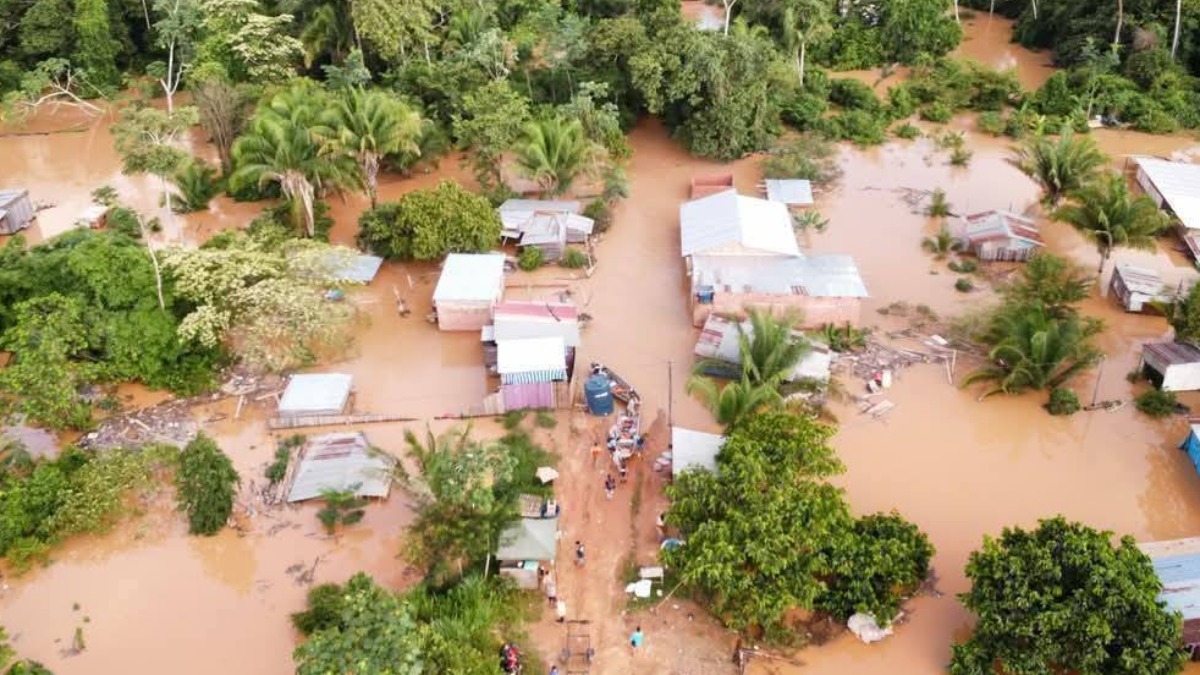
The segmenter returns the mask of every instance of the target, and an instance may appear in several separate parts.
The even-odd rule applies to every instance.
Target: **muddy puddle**
[[[1200,478],[1174,446],[1184,433],[1182,421],[1151,422],[1128,406],[1112,413],[1082,413],[1064,421],[1044,414],[1039,395],[982,401],[948,383],[940,367],[916,366],[901,372],[887,397],[898,405],[883,421],[868,421],[848,406],[837,409],[842,425],[834,441],[850,471],[838,480],[858,513],[896,508],[928,532],[939,551],[934,561],[941,597],[918,597],[897,636],[870,648],[846,637],[800,654],[808,668],[769,672],[942,673],[952,641],[966,634],[971,622],[954,595],[966,589],[962,568],[984,534],[1058,513],[1144,540],[1200,535]],[[394,588],[410,582],[404,563],[395,558],[411,515],[401,492],[371,508],[364,523],[334,541],[323,536],[310,507],[242,518],[248,528],[207,539],[188,538],[177,515],[157,512],[108,536],[75,540],[56,552],[53,566],[5,581],[0,610],[19,651],[61,673],[228,671],[226,654],[239,654],[235,672],[286,674],[295,640],[286,615],[302,607],[305,588],[295,580],[317,560],[314,582],[339,581],[362,568]],[[602,361],[637,386],[652,424],[651,452],[662,450],[670,423],[715,432],[712,416],[685,392],[694,342],[679,246],[678,211],[692,175],[713,170],[716,164],[688,157],[657,122],[645,121],[631,133],[630,198],[617,207],[614,227],[597,245],[598,266],[589,280],[557,267],[511,277],[508,295],[517,298],[549,297],[567,290],[594,319],[584,332],[577,362]],[[900,300],[952,316],[990,300],[992,292],[957,293],[952,273],[920,249],[920,240],[939,227],[904,197],[941,187],[958,212],[1035,207],[1038,189],[1011,165],[1008,142],[976,134],[969,120],[960,121],[974,155],[968,168],[955,168],[931,140],[897,141],[871,150],[841,149],[842,182],[818,198],[818,208],[831,222],[828,232],[803,235],[801,242],[813,251],[853,253],[872,296],[863,311],[864,324],[895,327],[876,311]],[[577,417],[552,433],[564,466],[564,540],[587,539],[592,546],[588,572],[560,580],[574,617],[595,621],[596,673],[727,672],[733,641],[685,604],[671,601],[645,616],[648,650],[633,663],[623,647],[634,618],[624,616],[619,581],[627,554],[642,565],[653,561],[653,515],[663,507],[662,476],[640,466],[612,503],[602,498],[603,471],[586,464],[582,454],[600,425]],[[456,413],[477,403],[488,390],[477,334],[442,333],[425,320],[437,275],[436,265],[388,264],[370,287],[349,295],[361,315],[354,343],[343,357],[318,369],[354,374],[356,410],[426,417]],[[17,181],[58,201],[65,214],[86,203],[90,189],[107,182],[152,210],[157,192],[152,182],[122,177],[104,125],[80,134],[0,138],[1,185]],[[1162,318],[1126,315],[1098,294],[1084,305],[1087,313],[1105,319],[1104,366],[1076,383],[1082,400],[1130,399],[1134,391],[1124,375],[1135,366],[1139,345],[1169,332]],[[235,421],[232,400],[195,411],[246,477],[258,479],[275,446],[265,427],[266,406],[252,405]],[[1014,64],[1027,87],[1044,77],[1045,59],[1007,43],[1007,22],[981,13],[968,22],[969,39],[959,52],[993,65]],[[1184,139],[1101,130],[1095,137],[1119,167],[1129,154],[1194,154],[1196,145]],[[209,212],[181,218],[187,238],[199,242],[222,228],[243,227],[262,206],[216,201]],[[1118,252],[1114,260],[1153,267],[1171,282],[1195,275],[1170,239],[1153,252]],[[408,178],[387,177],[380,191],[385,200],[445,178],[467,180],[454,157]],[[1097,253],[1067,227],[1041,221],[1050,248],[1094,269]],[[333,199],[334,241],[352,245],[363,198]],[[404,428],[423,429],[416,423],[364,426],[372,443],[400,453]],[[755,157],[731,165],[739,191],[755,195],[760,177]],[[547,658],[560,647],[561,628],[547,620],[529,629]],[[88,650],[79,656],[65,655],[76,627],[82,626]],[[395,312],[393,292],[401,294],[413,312],[403,320]],[[39,227],[59,228],[54,209],[42,212]],[[131,404],[153,402],[150,392],[130,389]],[[493,421],[474,421],[481,435],[501,433]],[[635,485],[641,485],[640,510],[632,514]]]

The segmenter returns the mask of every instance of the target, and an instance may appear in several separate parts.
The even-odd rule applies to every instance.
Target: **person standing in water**
[[[606,499],[610,501],[613,499],[616,487],[616,482],[611,473],[607,475],[604,485],[606,494]]]

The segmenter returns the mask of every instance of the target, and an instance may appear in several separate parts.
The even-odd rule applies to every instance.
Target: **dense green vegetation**
[[[437,187],[409,192],[395,202],[385,203],[363,212],[359,219],[358,242],[380,256],[402,260],[438,260],[450,253],[473,253],[487,251],[495,247],[500,237],[501,227],[499,216],[486,199],[466,191],[458,182],[442,181]]]
[[[4,454],[4,462],[0,464],[0,555],[17,569],[27,568],[34,561],[44,559],[52,546],[73,534],[104,532],[130,510],[130,499],[134,496],[145,497],[158,489],[161,483],[160,474],[172,468],[175,449],[167,446],[152,446],[136,451],[115,451],[92,453],[69,448],[53,461],[33,461],[19,448]]]
[[[390,673],[394,675],[417,675],[441,673],[484,674],[496,672],[496,655],[501,644],[512,641],[525,617],[520,595],[500,578],[469,577],[444,590],[423,585],[399,595],[383,588],[361,572],[342,585],[325,584],[309,591],[307,610],[293,615],[293,624],[309,638],[293,652],[300,675],[334,673]]]
[[[985,536],[983,548],[971,554],[966,570],[973,587],[960,596],[965,606],[979,617],[971,638],[953,647],[952,675],[980,675],[998,672],[1063,672],[1169,674],[1181,672],[1184,662],[1181,621],[1178,614],[1168,613],[1157,597],[1162,587],[1149,559],[1138,549],[1133,538],[1126,535],[1114,546],[1112,535],[1060,517],[1041,521],[1036,529],[1006,528],[998,539]]]
[[[235,491],[239,478],[230,460],[211,438],[201,433],[181,451],[179,457],[179,467],[176,477],[177,491],[181,509],[186,512],[191,534],[214,535],[223,528],[232,512]]]
[[[855,520],[842,491],[825,480],[845,470],[828,441],[835,430],[806,415],[772,412],[743,419],[730,432],[718,458],[718,472],[694,471],[683,473],[667,490],[671,503],[666,522],[679,529],[686,544],[662,554],[683,581],[730,627],[780,640],[789,636],[784,616],[794,609],[819,609],[841,620],[858,611],[874,614],[882,624],[895,618],[901,599],[914,591],[926,577],[933,549],[926,536],[896,514],[874,514]]]

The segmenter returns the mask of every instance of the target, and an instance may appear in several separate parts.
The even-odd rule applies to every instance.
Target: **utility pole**
[[[1104,365],[1106,360],[1106,354],[1101,354],[1099,361],[1099,367],[1093,393],[1091,404],[1093,406],[1097,404],[1098,391],[1103,374]]]
[[[668,426],[673,428],[673,361],[668,359],[667,364],[668,386]]]

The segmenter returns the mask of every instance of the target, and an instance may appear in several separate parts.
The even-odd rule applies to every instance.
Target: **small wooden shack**
[[[501,380],[500,390],[505,410],[555,408],[560,398],[557,384],[568,381],[565,343],[562,337],[546,337],[498,341],[497,370]]]
[[[351,490],[358,497],[386,498],[389,494],[396,459],[371,446],[362,432],[324,434],[308,438],[298,458],[298,463],[287,490],[287,502],[293,503],[321,497],[326,490]]]
[[[1122,264],[1118,264],[1115,268],[1110,281],[1110,291],[1127,312],[1143,312],[1149,303],[1166,299],[1163,280],[1159,274],[1151,269]]]
[[[28,228],[37,215],[29,195],[28,190],[22,189],[0,190],[0,235],[11,235]]]
[[[1150,560],[1162,586],[1162,590],[1157,599],[1165,605],[1165,611],[1180,613],[1183,621],[1183,646],[1194,660],[1200,647],[1200,537],[1145,543],[1139,543],[1138,547]]]
[[[994,210],[968,215],[963,218],[961,239],[966,243],[966,248],[980,260],[993,261],[1024,262],[1045,245],[1035,222],[1029,218],[1007,211]]]
[[[352,376],[348,374],[329,373],[292,374],[279,402],[278,409],[278,417],[334,416],[344,413],[349,401],[352,387]]]
[[[482,254],[450,254],[445,261],[433,298],[439,328],[444,331],[479,331],[492,321],[492,310],[503,295],[504,285],[505,257],[499,253]]]
[[[543,562],[549,562],[552,566],[557,556],[558,518],[522,518],[516,523],[510,526],[500,535],[496,555],[500,568],[499,573],[512,579],[519,588],[530,590],[537,589],[539,585],[538,565]]]
[[[734,182],[732,173],[717,174],[696,176],[692,178],[690,188],[690,199],[694,200],[709,196],[718,193],[734,189]]]
[[[1162,391],[1191,391],[1200,390],[1200,349],[1190,343],[1168,342],[1144,344],[1140,368],[1143,375]]]

